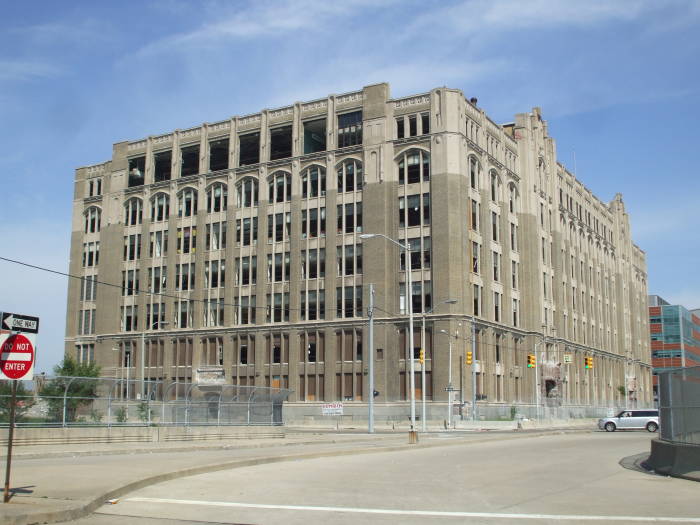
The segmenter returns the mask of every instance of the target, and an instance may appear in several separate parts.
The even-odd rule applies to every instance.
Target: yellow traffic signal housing
[[[425,353],[424,349],[420,349],[419,354],[419,360],[420,364],[424,364],[425,360]]]
[[[466,354],[466,363],[467,365],[471,365],[473,362],[473,355],[472,351],[467,351]]]
[[[588,369],[592,369],[593,367],[593,358],[591,357],[585,357],[585,368]]]
[[[536,359],[534,354],[528,354],[527,361],[527,366],[528,368],[532,368],[536,367]]]

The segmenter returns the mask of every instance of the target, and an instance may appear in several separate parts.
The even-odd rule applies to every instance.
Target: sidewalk
[[[155,483],[190,475],[258,464],[299,459],[449,445],[498,439],[519,439],[557,432],[562,430],[515,432],[475,432],[459,431],[420,434],[418,445],[409,445],[406,432],[382,433],[377,434],[324,432],[288,428],[284,439],[224,440],[216,442],[139,443],[40,445],[18,447],[13,453],[11,487],[14,494],[9,504],[0,504],[0,522],[7,525],[23,525],[73,520],[91,513],[110,499],[118,498],[130,492]]]

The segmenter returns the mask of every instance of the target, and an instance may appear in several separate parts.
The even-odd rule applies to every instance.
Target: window
[[[134,305],[130,306],[121,307],[121,319],[122,331],[138,331],[138,307]]]
[[[362,275],[362,247],[361,243],[356,245],[337,246],[337,276],[348,275]]]
[[[177,229],[177,253],[181,254],[196,253],[196,241],[197,229],[193,226],[182,227]]]
[[[81,279],[80,301],[95,301],[97,293],[97,275],[89,275],[82,278]]]
[[[301,173],[302,193],[302,198],[311,198],[321,196],[325,196],[326,192],[326,178],[325,169],[317,166],[312,166]]]
[[[315,238],[321,236],[325,236],[326,232],[326,218],[325,207],[301,210],[302,220],[302,238]]]
[[[212,288],[225,287],[225,260],[214,260],[212,261],[205,261],[204,272],[204,288]]]
[[[481,316],[482,294],[482,286],[475,284],[473,286],[473,315],[477,316]]]
[[[473,199],[471,199],[471,222],[470,226],[473,231],[479,231],[480,203]]]
[[[235,272],[236,276],[235,281],[235,285],[249,285],[257,283],[257,256],[247,256],[243,257],[239,257],[235,259]]]
[[[345,233],[362,232],[362,202],[357,202],[355,203],[347,203],[344,205],[337,205],[337,233],[340,234]]]
[[[430,237],[416,238],[407,239],[410,251],[411,269],[428,269],[431,265],[431,241]],[[406,252],[402,250],[400,254],[400,269],[404,272],[406,264],[405,261],[406,256]]]
[[[166,308],[165,303],[148,303],[146,306],[147,320],[146,329],[153,330],[163,329],[168,324],[165,320],[166,316]]]
[[[124,222],[126,226],[131,226],[138,225],[142,223],[142,212],[143,204],[141,199],[134,197],[126,201],[124,205],[125,211],[125,217]]]
[[[83,243],[82,267],[93,267],[99,265],[99,251],[100,245],[99,241],[97,242]]]
[[[513,299],[512,302],[512,322],[513,326],[519,326],[519,300],[517,299]]]
[[[205,327],[223,326],[224,322],[224,299],[210,299],[204,302],[204,308],[203,315],[204,313],[203,323]]]
[[[396,123],[397,133],[396,135],[398,139],[404,138],[406,135],[405,136],[404,121],[404,117],[402,116],[397,118],[396,119]]]
[[[362,144],[362,111],[357,111],[355,112],[338,115],[338,147],[342,148],[355,145]]]
[[[519,283],[518,274],[519,264],[515,261],[511,261],[511,284],[513,289],[518,289],[518,281]]]
[[[258,233],[258,220],[257,216],[252,218],[236,219],[236,243],[245,246],[253,245],[257,243]]]
[[[399,198],[399,223],[400,227],[404,227],[421,226],[421,219],[424,225],[430,224],[430,193],[424,193],[422,197],[422,214],[421,211],[421,195],[411,195]]]
[[[268,306],[267,311],[267,322],[289,322],[289,293],[287,292],[281,293],[267,294],[267,302]]]
[[[411,282],[412,291],[411,296],[413,313],[418,313],[432,309],[432,285],[430,281]],[[405,283],[400,283],[399,297],[400,301],[400,310],[402,314],[406,314],[406,300]]]
[[[150,232],[149,253],[149,257],[154,258],[162,257],[167,255],[168,245],[168,230],[160,230],[162,231]]]
[[[325,319],[325,290],[302,290],[301,293],[301,313],[300,311],[301,320],[321,320]]]
[[[492,241],[498,242],[500,238],[499,223],[499,217],[497,213],[492,211],[491,214],[491,219]]]
[[[186,188],[178,195],[178,217],[182,218],[196,215],[197,211],[197,191],[192,188]]]
[[[211,185],[207,191],[206,197],[207,201],[207,213],[211,213],[225,211],[227,207],[227,188],[224,184],[216,183]]]
[[[268,185],[268,198],[269,203],[291,201],[291,174],[284,172],[277,172],[270,177]]]
[[[501,266],[500,264],[501,256],[498,252],[494,251],[492,253],[493,275],[493,280],[497,282],[500,281]]]
[[[239,143],[240,147],[239,156],[239,165],[241,166],[255,164],[259,163],[260,159],[260,136],[259,132],[255,132],[239,136]]]
[[[501,302],[502,294],[498,292],[494,292],[494,319],[497,323],[501,321]]]
[[[429,181],[430,177],[430,155],[420,150],[411,150],[405,153],[399,162],[398,166],[399,172],[399,184],[413,184],[422,181]]]
[[[224,222],[217,222],[206,225],[206,238],[205,240],[206,250],[210,250],[214,251],[218,250],[222,250],[226,248],[227,222],[223,221]]]
[[[292,157],[292,126],[290,125],[270,129],[270,160],[274,160]]]
[[[301,253],[301,265],[302,279],[313,279],[325,277],[325,249],[323,248],[316,249],[302,250]]]
[[[496,171],[492,170],[490,173],[490,196],[492,201],[497,202],[500,196],[500,179]]]
[[[421,115],[422,129],[422,131],[421,129],[422,134],[429,134],[430,132],[430,117],[429,113],[425,113]]]
[[[362,286],[354,286],[353,285],[336,288],[336,317],[341,318],[362,317]]]
[[[193,327],[194,301],[190,300],[176,300],[174,304],[177,313],[176,320],[176,328],[189,328]]]
[[[267,276],[268,282],[282,282],[290,280],[290,252],[283,253],[268,254],[267,259]]]
[[[139,269],[133,270],[122,271],[122,296],[127,296],[138,295],[140,286],[139,279]]]
[[[181,177],[185,177],[198,174],[199,172],[199,154],[200,146],[199,144],[182,147],[181,150]]]
[[[515,223],[510,223],[510,238],[511,250],[515,252],[519,251],[518,250],[518,235],[517,233],[518,227]]]
[[[326,119],[317,119],[319,120],[308,121],[303,123],[303,135],[304,154],[314,153],[324,151],[326,150]]]
[[[156,193],[151,200],[151,222],[159,222],[163,221],[168,220],[169,214],[169,196],[164,193]]]
[[[124,236],[123,257],[123,261],[133,261],[139,259],[141,254],[141,234],[131,234],[133,235]]]
[[[78,327],[78,334],[83,335],[90,335],[95,333],[95,321],[96,311],[94,308],[92,309],[79,310]]]
[[[229,165],[229,141],[228,137],[223,139],[214,140],[209,142],[209,149],[210,153],[209,158],[209,171],[212,172],[228,169]]]
[[[101,224],[101,212],[100,208],[94,207],[90,207],[85,211],[84,216],[84,233],[96,233],[100,232]]]
[[[285,213],[281,213],[271,214],[267,216],[268,242],[282,242],[289,239],[291,227],[291,212],[287,212]]]
[[[346,192],[352,192],[361,190],[363,182],[362,164],[358,161],[354,160],[347,160],[341,164],[337,171],[337,188],[339,193]]]
[[[250,208],[258,205],[258,182],[254,179],[249,177],[244,179],[236,185],[236,204],[238,208]]]
[[[518,213],[518,193],[517,189],[515,185],[511,183],[509,186],[509,213]]]
[[[470,187],[474,189],[479,189],[479,180],[481,173],[481,166],[478,160],[473,156],[469,156],[469,169],[470,183]]]
[[[167,266],[156,266],[148,269],[148,290],[154,293],[160,293],[166,290],[167,282]]]
[[[183,290],[181,291],[193,290],[195,286],[195,263],[185,263],[181,264],[176,264],[175,290]]]
[[[142,156],[128,159],[128,187],[134,187],[144,185],[145,166],[146,156]]]
[[[478,242],[472,241],[472,248],[471,252],[472,258],[472,273],[479,273],[480,271],[481,249],[480,251],[481,246]]]
[[[94,353],[94,344],[77,344],[76,347],[76,360],[78,364],[90,364],[95,362]]]
[[[171,179],[172,159],[172,153],[169,149],[168,151],[160,152],[154,154],[154,181],[155,183],[166,181]]]
[[[235,312],[236,319],[234,320],[235,324],[247,325],[248,324],[256,324],[256,295],[250,296],[241,296],[239,300],[239,304]],[[241,364],[246,364],[245,362],[241,361]]]
[[[102,178],[94,178],[88,180],[88,186],[87,197],[100,196],[102,193]]]

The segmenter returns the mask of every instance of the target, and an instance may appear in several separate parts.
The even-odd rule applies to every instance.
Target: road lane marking
[[[439,517],[521,519],[584,521],[628,521],[649,522],[700,523],[700,518],[633,516],[564,515],[532,514],[446,511],[435,511],[341,507],[282,505],[245,503],[218,501],[168,499],[161,498],[132,497],[122,500],[128,502],[161,503],[167,504],[194,505],[217,507],[227,507],[280,510],[323,512],[335,512],[369,514]]]

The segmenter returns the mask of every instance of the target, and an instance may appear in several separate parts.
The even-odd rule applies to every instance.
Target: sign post
[[[35,360],[35,336],[38,332],[39,318],[5,312],[1,312],[0,317],[0,330],[10,330],[9,334],[0,334],[0,379],[12,380],[12,394],[10,407],[8,435],[8,443],[3,502],[8,503],[10,499],[10,481],[12,450],[16,412],[16,403],[17,385],[19,380],[32,380]]]

